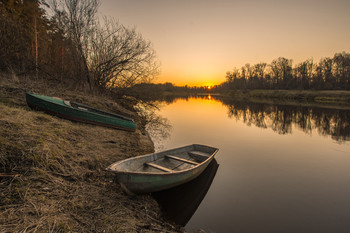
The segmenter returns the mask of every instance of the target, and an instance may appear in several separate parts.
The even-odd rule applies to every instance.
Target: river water
[[[208,145],[219,148],[214,168],[204,176],[211,180],[206,182],[209,189],[205,191],[194,211],[184,223],[187,230],[202,229],[208,232],[237,232],[241,233],[252,232],[349,232],[350,225],[350,110],[343,109],[266,104],[255,104],[230,100],[220,100],[210,96],[199,98],[178,99],[163,103],[158,113],[165,126],[162,133],[151,133],[157,150],[169,149],[195,143]],[[181,207],[179,211],[185,215],[185,207]],[[171,203],[175,200],[166,194]],[[176,199],[181,203],[181,197]],[[176,191],[175,196],[181,195]]]

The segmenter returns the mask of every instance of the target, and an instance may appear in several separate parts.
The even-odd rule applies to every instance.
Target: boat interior
[[[137,170],[135,171],[142,172],[153,172],[151,173],[158,172],[167,172],[165,173],[179,171],[191,168],[197,165],[198,165],[207,159],[207,158],[211,155],[204,152],[198,151],[187,151],[189,152],[184,152],[180,154],[170,154],[164,155],[164,156],[153,161],[147,162]]]
[[[215,148],[207,147],[199,145],[192,145],[187,147],[156,153],[134,159],[128,160],[123,163],[118,164],[118,167],[113,168],[120,171],[128,171],[150,173],[170,173],[183,170],[189,169],[200,164],[210,157],[216,150]]]

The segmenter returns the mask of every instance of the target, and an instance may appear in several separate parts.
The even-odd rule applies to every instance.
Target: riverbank
[[[243,91],[239,90],[235,90],[228,93],[224,95],[232,98],[239,99],[245,99],[253,102],[257,101],[268,100],[295,101],[312,103],[310,102],[318,103],[335,104],[339,104],[350,105],[350,91],[344,91],[322,90],[317,91],[313,90],[245,90]]]
[[[163,220],[158,203],[149,195],[143,195],[131,197],[123,193],[119,185],[114,180],[114,176],[106,172],[105,168],[112,163],[122,159],[155,151],[153,145],[147,133],[142,126],[142,120],[132,108],[124,107],[107,96],[95,96],[82,92],[69,90],[56,83],[52,84],[39,80],[35,80],[23,77],[19,78],[14,75],[1,75],[0,81],[0,232],[160,232],[176,232],[180,230]],[[85,104],[108,111],[120,113],[133,117],[139,127],[134,133],[91,125],[73,122],[32,110],[26,105],[25,96],[26,91],[67,99]]]

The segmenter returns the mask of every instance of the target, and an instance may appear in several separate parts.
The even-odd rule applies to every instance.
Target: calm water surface
[[[346,110],[241,103],[232,101],[221,101],[206,97],[201,98],[179,99],[169,104],[164,104],[158,114],[168,119],[172,127],[169,138],[161,140],[155,137],[156,150],[168,149],[193,143],[206,144],[219,148],[216,160],[219,166],[214,175],[210,188],[197,210],[186,225],[186,230],[201,229],[212,232],[350,232],[350,126],[350,112]]]

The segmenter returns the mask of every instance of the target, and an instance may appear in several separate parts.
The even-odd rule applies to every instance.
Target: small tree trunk
[[[63,44],[62,42],[61,49],[61,62],[60,73],[60,77],[61,83],[63,81],[62,74],[63,74],[63,70],[64,58],[63,59],[64,53]]]
[[[36,77],[38,80],[38,40],[37,25],[37,20],[35,16],[34,18],[34,28],[35,50],[35,67]]]

